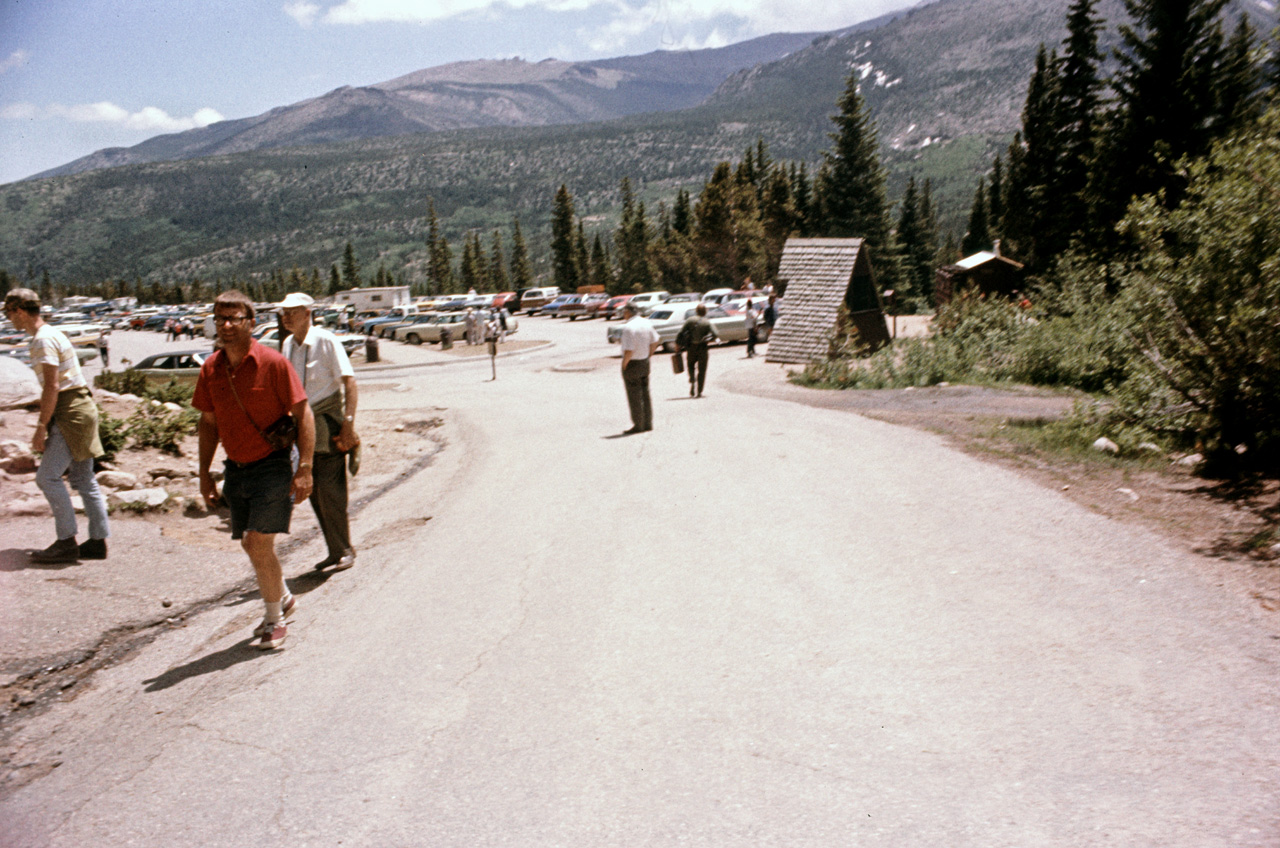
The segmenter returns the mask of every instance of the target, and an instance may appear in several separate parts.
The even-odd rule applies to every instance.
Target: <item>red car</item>
[[[617,317],[621,317],[622,307],[635,295],[629,294],[612,297],[606,301],[597,314],[602,315],[606,321]]]

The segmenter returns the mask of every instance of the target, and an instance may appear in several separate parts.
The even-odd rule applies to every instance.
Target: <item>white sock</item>
[[[282,602],[265,602],[266,611],[265,620],[272,623],[280,621],[282,617]]]

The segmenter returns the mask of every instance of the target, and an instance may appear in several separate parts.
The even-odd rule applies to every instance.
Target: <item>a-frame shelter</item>
[[[783,294],[778,320],[768,341],[766,362],[805,364],[828,357],[831,334],[836,331],[841,302],[848,307],[850,319],[865,344],[874,349],[887,345],[890,340],[880,297],[875,282],[864,238],[790,238],[785,245],[777,276],[777,287]]]

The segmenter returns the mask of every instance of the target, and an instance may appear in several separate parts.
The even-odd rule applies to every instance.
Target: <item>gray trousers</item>
[[[691,387],[696,389],[696,393],[700,396],[703,392],[706,378],[706,371],[709,357],[707,345],[693,345],[688,349],[686,357],[688,374]]]
[[[346,469],[346,454],[337,452],[316,453],[313,458],[313,491],[309,499],[325,539],[329,556],[341,556],[351,549],[348,509],[348,489]]]
[[[653,425],[652,406],[649,387],[650,358],[638,360],[634,359],[629,362],[623,374],[632,423],[635,428],[642,430],[651,430]]]

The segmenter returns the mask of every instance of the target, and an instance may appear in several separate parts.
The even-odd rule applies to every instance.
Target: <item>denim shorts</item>
[[[226,462],[222,494],[230,510],[232,539],[239,540],[246,531],[268,534],[288,533],[293,503],[291,492],[293,469],[289,451],[278,451],[256,462],[245,464]]]

